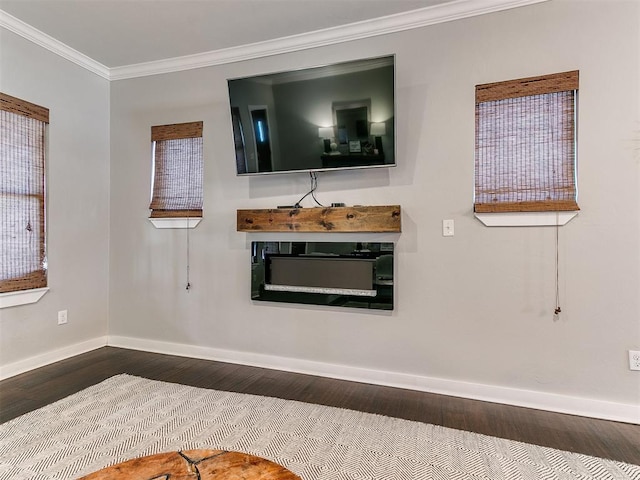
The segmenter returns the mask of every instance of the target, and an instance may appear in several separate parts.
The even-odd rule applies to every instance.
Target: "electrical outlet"
[[[62,325],[67,323],[68,320],[67,315],[68,314],[67,310],[63,310],[58,312],[58,325]]]
[[[637,351],[629,350],[629,366],[630,370],[636,370],[640,371],[640,351]]]

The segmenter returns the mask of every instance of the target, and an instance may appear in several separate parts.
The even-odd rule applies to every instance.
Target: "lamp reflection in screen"
[[[370,134],[374,137],[375,149],[377,150],[377,154],[382,155],[383,153],[382,140],[381,136],[384,136],[386,133],[386,127],[385,123],[382,122],[378,123],[371,123],[370,128]]]
[[[331,138],[333,138],[333,127],[319,127],[318,132],[318,136],[323,139],[324,145],[324,153],[329,155],[331,148],[330,146],[331,142]]]

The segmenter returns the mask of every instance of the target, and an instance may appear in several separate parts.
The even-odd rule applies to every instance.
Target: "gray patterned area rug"
[[[131,458],[174,450],[195,449],[220,449],[246,452],[277,462],[307,480],[450,479],[531,480],[550,479],[567,480],[608,479],[613,480],[640,479],[640,466],[633,465],[416,422],[342,409],[274,398],[211,390],[149,380],[127,375],[119,375],[57,402],[0,425],[0,479],[72,479]]]

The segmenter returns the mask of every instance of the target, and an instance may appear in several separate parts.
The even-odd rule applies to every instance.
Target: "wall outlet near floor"
[[[67,310],[63,310],[58,312],[58,325],[62,325],[67,323],[68,320],[67,315]]]
[[[640,351],[629,350],[629,366],[630,370],[636,370],[640,371]]]

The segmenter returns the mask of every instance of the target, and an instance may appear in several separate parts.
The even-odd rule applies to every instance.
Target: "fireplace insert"
[[[394,244],[389,242],[278,242],[254,241],[252,245],[251,270],[251,300],[375,309],[392,310],[394,306]]]

